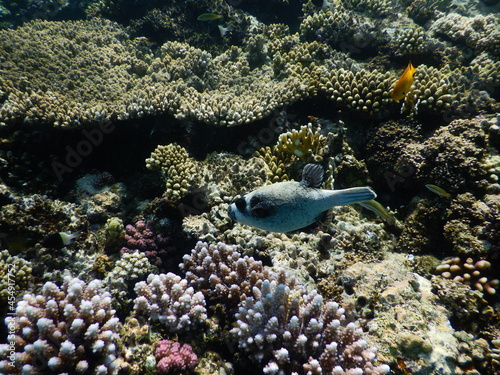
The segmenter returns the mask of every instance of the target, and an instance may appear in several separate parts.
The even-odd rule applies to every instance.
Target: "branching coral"
[[[49,372],[58,374],[67,373],[83,374],[90,372],[98,374],[115,374],[121,365],[118,328],[119,320],[111,306],[111,299],[109,293],[103,291],[100,280],[95,280],[87,284],[79,279],[67,276],[61,288],[50,282],[44,284],[41,295],[26,294],[17,306],[15,319],[7,318],[7,324],[13,324],[12,335],[8,337],[15,345],[15,360],[11,362],[6,360],[0,361],[0,371],[15,374],[32,374]]]
[[[195,292],[194,288],[188,286],[188,282],[180,277],[172,273],[158,275],[150,274],[147,279],[147,283],[142,281],[136,284],[135,289],[137,297],[134,302],[134,309],[137,314],[148,319],[150,318],[163,324],[172,332],[178,332],[191,330],[203,323],[207,317],[205,306],[205,299],[201,291]]]
[[[198,166],[195,160],[190,157],[186,149],[179,145],[172,144],[164,146],[158,146],[152,153],[150,158],[146,159],[146,165],[148,169],[156,169],[160,170],[165,180],[166,186],[166,194],[169,199],[175,201],[186,195],[194,184],[198,176]]]

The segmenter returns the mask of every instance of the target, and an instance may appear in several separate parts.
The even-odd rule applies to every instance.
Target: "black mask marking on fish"
[[[340,190],[324,190],[320,188],[323,178],[323,168],[317,164],[309,164],[304,167],[301,182],[289,181],[265,186],[247,194],[243,197],[237,199],[228,207],[228,213],[231,218],[242,223],[273,232],[288,232],[307,227],[313,223],[333,206],[343,205],[373,200],[377,196],[372,190],[366,187],[362,187]]]

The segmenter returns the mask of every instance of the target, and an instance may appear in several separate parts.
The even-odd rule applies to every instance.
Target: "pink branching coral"
[[[155,354],[157,361],[157,370],[159,374],[167,374],[173,372],[181,371],[194,368],[197,362],[197,356],[193,351],[191,346],[187,344],[182,344],[169,340],[162,340],[157,343]]]
[[[370,347],[363,337],[362,329],[356,327],[355,322],[347,322],[344,309],[334,302],[324,302],[322,297],[314,290],[308,293],[299,285],[294,277],[281,271],[277,272],[250,257],[243,257],[237,252],[235,247],[223,243],[213,244],[199,242],[189,255],[185,255],[180,268],[186,272],[186,279],[195,290],[206,289],[208,298],[214,303],[222,303],[236,310],[234,327],[230,332],[230,336],[249,360],[262,366],[264,374],[295,374],[378,375],[388,374],[389,366],[376,364],[376,348]]]
[[[168,236],[154,233],[154,226],[152,221],[146,222],[141,220],[136,222],[135,226],[130,224],[125,227],[125,237],[126,245],[120,250],[121,254],[126,253],[132,253],[136,250],[144,252],[150,263],[158,267],[160,271],[165,271],[168,265],[170,259],[175,251],[175,248],[172,243],[172,239]]]
[[[264,280],[275,280],[280,283],[285,284],[291,289],[303,289],[296,282],[295,278],[288,275],[282,269],[277,272],[263,266],[262,261],[257,261],[253,257],[243,256],[236,250],[236,246],[222,243],[214,244],[209,244],[199,241],[189,255],[184,255],[180,268],[186,273],[186,281],[196,290],[206,290],[209,298],[233,306],[245,300],[247,296],[252,295],[252,289],[256,287],[260,288]]]

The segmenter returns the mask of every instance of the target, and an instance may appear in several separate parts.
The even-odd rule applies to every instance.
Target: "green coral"
[[[196,184],[198,177],[198,165],[195,160],[190,157],[186,149],[181,146],[174,144],[168,145],[160,145],[152,153],[150,158],[146,159],[146,165],[148,169],[155,170],[160,170],[165,180],[166,188],[166,195],[171,201],[176,201],[187,195]]]
[[[125,239],[125,229],[123,223],[121,219],[117,217],[113,217],[108,219],[104,227],[105,237],[105,243],[107,248],[116,248],[122,245]]]

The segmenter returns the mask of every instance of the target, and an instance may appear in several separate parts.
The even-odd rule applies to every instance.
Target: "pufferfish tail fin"
[[[330,200],[331,206],[339,206],[368,201],[375,199],[377,195],[374,191],[367,187],[356,187],[340,190],[336,190],[331,193]]]

